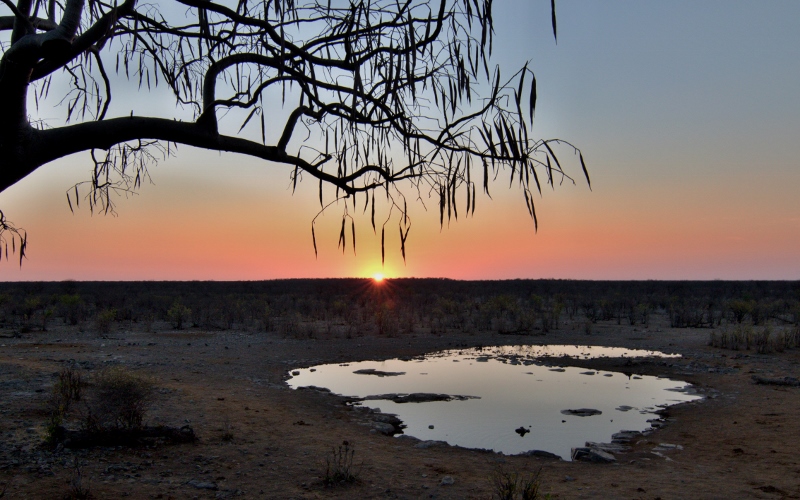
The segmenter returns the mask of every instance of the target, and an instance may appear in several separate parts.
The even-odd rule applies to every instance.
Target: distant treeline
[[[459,281],[444,279],[393,279],[382,282],[354,279],[308,279],[238,282],[34,282],[0,283],[0,327],[19,333],[45,329],[58,323],[107,333],[114,328],[173,328],[238,329],[252,331],[275,331],[294,336],[379,334],[392,335],[422,332],[443,333],[451,329],[521,334],[542,333],[559,328],[566,321],[582,321],[589,333],[592,324],[600,322],[648,326],[652,314],[666,314],[672,327],[714,327],[723,323],[760,325],[765,323],[796,324],[800,321],[800,281],[602,281],[544,280]]]

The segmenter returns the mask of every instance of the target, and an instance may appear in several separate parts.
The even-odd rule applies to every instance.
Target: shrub
[[[336,447],[332,447],[331,452],[326,458],[326,471],[324,481],[325,485],[332,485],[352,483],[358,480],[358,473],[355,468],[354,461],[355,449],[348,441],[343,441],[342,445]]]
[[[122,429],[129,430],[141,428],[147,408],[153,393],[153,382],[121,368],[117,367],[103,370],[95,378],[91,393],[87,403],[87,411],[84,421],[85,430],[92,432],[101,432],[114,429]]]
[[[191,316],[191,309],[176,300],[167,312],[168,319],[172,324],[175,329],[182,329],[184,324]]]
[[[58,380],[54,385],[49,402],[50,417],[48,422],[46,440],[49,443],[54,443],[59,439],[60,435],[63,431],[62,424],[73,403],[81,400],[84,383],[79,372],[70,367],[62,369],[58,376]]]
[[[515,472],[511,473],[506,472],[501,469],[497,470],[492,478],[494,492],[493,497],[502,500],[534,500],[540,498],[539,493],[540,493],[541,485],[539,477],[541,472],[541,468],[534,473],[528,474]],[[549,498],[548,494],[545,498]]]
[[[84,482],[84,478],[83,473],[77,458],[75,458],[74,465],[74,472],[73,477],[70,482],[70,486],[68,494],[64,497],[68,500],[91,500],[95,498],[88,485],[88,481]]]
[[[116,318],[116,310],[112,308],[113,309],[105,309],[99,312],[96,317],[95,320],[96,327],[99,332],[106,334],[110,332],[111,326]]]

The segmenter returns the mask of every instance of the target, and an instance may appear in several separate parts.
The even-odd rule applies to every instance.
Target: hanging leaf
[[[382,227],[381,244],[381,254],[382,266],[384,265],[385,261],[385,229],[386,228]]]
[[[342,223],[339,239],[339,245],[342,249],[344,255],[345,249],[345,224],[346,220],[347,219],[343,218]]]
[[[315,234],[314,225],[312,222],[312,228],[311,226],[312,232],[312,238],[313,246],[315,254],[315,258],[318,258],[318,252],[317,248]]]
[[[589,176],[588,171],[583,158],[581,152],[579,152],[579,156],[581,165],[588,184],[591,191],[591,182]]]
[[[551,16],[552,26],[554,37],[556,43],[557,45],[557,23],[556,19],[555,0],[551,0]]]
[[[544,144],[550,154],[555,162],[558,168],[559,172],[563,172],[563,170],[557,157],[551,148],[548,143],[548,141],[544,141]]]
[[[375,216],[375,197],[373,192],[371,207],[371,222],[373,229],[374,234],[376,233]]]
[[[535,74],[532,73],[532,79],[530,95],[529,102],[530,100],[529,106],[529,110],[531,123],[533,123],[534,114],[536,105],[537,95],[537,84]]]
[[[405,239],[403,233],[402,227],[398,227],[400,236],[401,246],[401,254],[405,264],[406,259],[405,258]]]

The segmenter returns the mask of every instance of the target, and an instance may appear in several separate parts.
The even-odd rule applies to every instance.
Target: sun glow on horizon
[[[383,282],[385,278],[383,274],[381,273],[376,273],[372,275],[372,278],[375,283],[379,283]]]

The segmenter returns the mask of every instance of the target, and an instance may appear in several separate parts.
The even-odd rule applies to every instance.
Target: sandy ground
[[[143,332],[121,327],[104,336],[63,329],[0,337],[0,489],[5,498],[65,498],[79,463],[83,485],[97,498],[493,498],[492,475],[500,468],[508,472],[540,471],[542,491],[560,499],[800,498],[800,388],[755,385],[752,374],[768,377],[799,376],[800,351],[760,355],[750,351],[726,351],[707,346],[709,330],[668,329],[657,316],[649,329],[609,324],[595,325],[591,336],[568,324],[545,335],[520,337],[492,334],[403,335],[393,338],[315,339],[299,340],[266,333],[196,330]],[[586,463],[497,454],[446,446],[416,447],[417,442],[371,432],[370,414],[347,407],[342,398],[315,391],[292,391],[283,383],[289,369],[323,363],[399,357],[456,347],[525,343],[582,344],[658,349],[683,354],[678,361],[640,360],[630,367],[625,360],[586,361],[572,365],[683,378],[712,398],[669,408],[666,426],[636,441],[632,451],[618,454],[614,464]],[[87,374],[109,364],[120,364],[156,379],[159,390],[148,416],[148,424],[191,425],[199,437],[197,443],[133,449],[49,450],[41,446],[46,427],[46,402],[60,368],[77,361]],[[351,485],[324,486],[325,458],[346,439],[354,447],[359,480]],[[664,451],[653,450],[661,443],[681,446]],[[441,484],[445,475],[453,479],[452,484]]]

